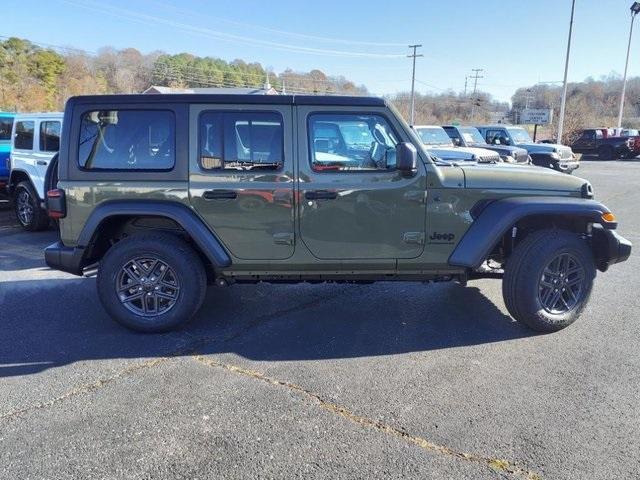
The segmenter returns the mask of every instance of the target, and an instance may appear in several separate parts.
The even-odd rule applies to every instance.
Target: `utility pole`
[[[562,142],[563,125],[565,112],[565,107],[567,91],[567,82],[568,66],[570,54],[571,41],[572,35],[572,30],[574,14],[575,0],[572,0],[572,4],[570,22],[566,55],[564,75],[563,84],[563,89],[561,101],[560,112],[558,126],[557,142],[560,143]]]
[[[464,97],[466,97],[467,93],[467,88],[468,80],[469,76],[465,76],[465,80],[464,93]]]
[[[623,113],[625,97],[627,74],[628,65],[631,42],[632,38],[633,26],[635,17],[640,11],[640,2],[634,2],[631,8],[631,21],[629,37],[626,58],[625,68],[624,72],[622,89],[619,110],[617,125],[618,128],[621,128]]]
[[[413,59],[412,75],[411,92],[410,118],[410,124],[412,127],[414,123],[415,109],[415,76],[416,58],[424,56],[421,54],[417,54],[417,49],[423,46],[420,44],[416,44],[414,45],[409,45],[409,49],[413,49],[413,54],[406,56]]]
[[[476,98],[475,96],[477,89],[477,80],[484,77],[478,74],[484,70],[482,69],[471,69],[474,73],[474,75],[469,77],[473,79],[474,79],[474,84],[472,102],[471,119],[473,119],[475,115]]]

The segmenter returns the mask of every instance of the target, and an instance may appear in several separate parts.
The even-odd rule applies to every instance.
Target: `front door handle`
[[[305,197],[307,200],[332,199],[337,199],[337,192],[333,191],[323,190],[317,190],[315,191],[309,191],[305,192]]]
[[[236,199],[238,195],[236,190],[229,190],[218,189],[214,190],[204,191],[203,198],[207,200],[222,199]]]
[[[44,166],[48,165],[48,162],[43,160],[39,160],[35,163],[37,163],[37,165]]]

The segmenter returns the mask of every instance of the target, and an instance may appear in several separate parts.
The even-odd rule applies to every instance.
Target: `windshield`
[[[11,134],[13,122],[13,118],[7,117],[0,117],[0,141],[9,141],[11,138]]]
[[[521,128],[507,128],[508,131],[513,140],[517,143],[533,143],[533,142],[527,131]]]
[[[420,138],[425,145],[453,145],[452,141],[444,129],[439,127],[420,127],[415,129]]]
[[[473,143],[486,144],[486,142],[482,135],[477,128],[473,127],[462,127],[458,129],[466,144],[467,143]]]

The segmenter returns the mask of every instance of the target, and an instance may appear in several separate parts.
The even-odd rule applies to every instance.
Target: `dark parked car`
[[[470,126],[463,126],[445,125],[443,128],[456,146],[483,148],[497,152],[503,161],[514,163],[530,163],[531,159],[526,149],[515,146],[507,145],[492,145],[487,143],[485,139],[476,127]]]
[[[595,128],[583,130],[577,139],[572,143],[571,147],[574,152],[585,154],[597,154],[600,160],[607,160],[619,158],[632,158],[639,154],[634,149],[634,138],[626,136],[609,136],[607,129]]]
[[[579,163],[570,147],[558,144],[549,144],[535,143],[524,128],[514,125],[496,124],[498,125],[476,126],[485,139],[487,143],[494,145],[503,145],[518,146],[526,149],[531,157],[533,164],[539,166],[550,168],[561,172],[570,173],[579,167]]]

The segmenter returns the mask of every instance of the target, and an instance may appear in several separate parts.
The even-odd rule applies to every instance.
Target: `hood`
[[[581,178],[556,171],[551,169],[534,166],[504,163],[494,164],[480,164],[474,163],[458,165],[464,170],[466,188],[475,189],[510,190],[521,190],[567,192],[581,195],[583,185],[588,182]]]
[[[444,160],[451,161],[455,160],[462,161],[472,161],[479,159],[494,161],[500,161],[499,155],[490,150],[481,148],[465,147],[431,147],[425,146],[425,149],[430,153]]]
[[[527,156],[527,150],[521,147],[505,145],[478,144],[477,144],[472,146],[480,148],[491,150],[500,154],[501,155],[509,155],[515,158],[515,156]]]
[[[489,159],[495,159],[497,162],[499,159],[499,155],[496,155],[496,152],[488,149],[476,147],[456,147],[455,151],[456,150],[463,151],[472,155],[474,155],[478,158]]]
[[[555,152],[559,153],[562,159],[570,159],[573,153],[570,147],[558,144],[534,143],[519,143],[518,146],[526,149],[530,153],[551,153]]]

